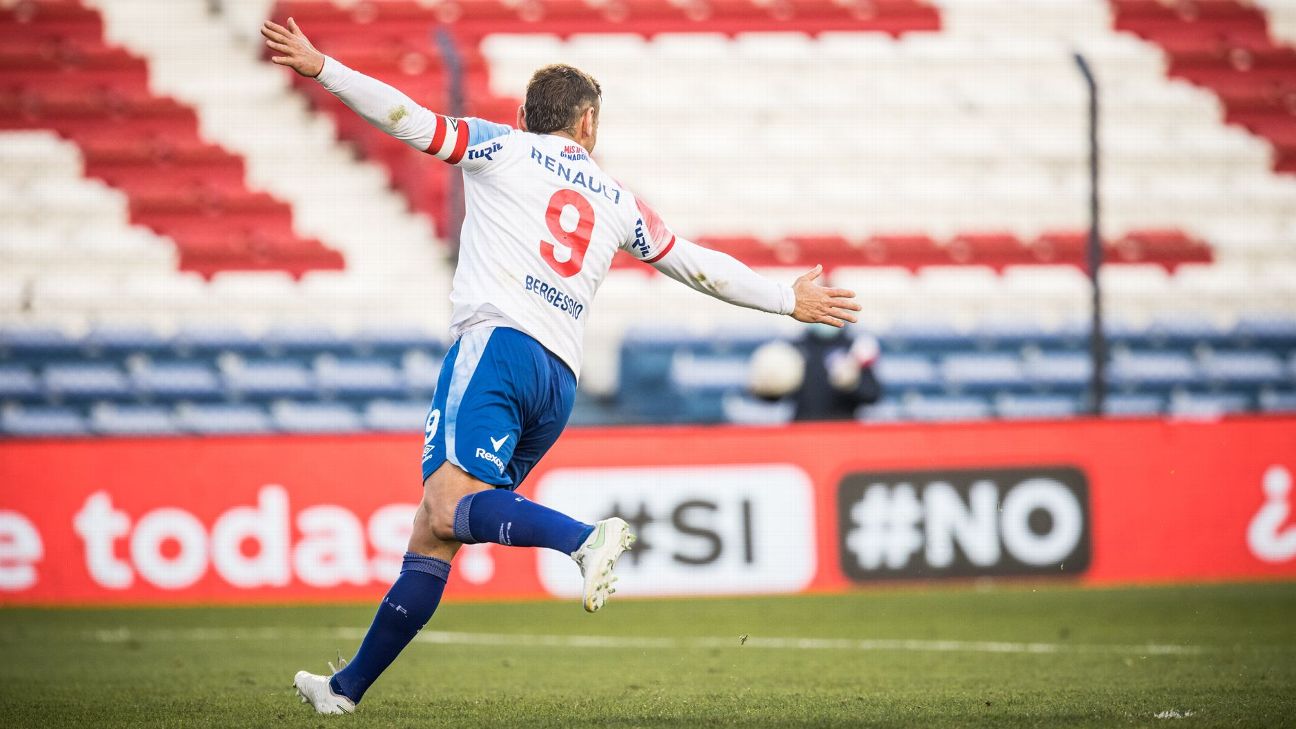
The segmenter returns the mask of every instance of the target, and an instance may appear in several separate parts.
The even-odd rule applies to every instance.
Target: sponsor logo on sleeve
[[[493,161],[493,155],[502,149],[502,143],[496,142],[487,147],[475,149],[469,149],[467,152],[467,160],[484,159],[489,161]]]
[[[634,240],[632,247],[636,255],[643,260],[651,257],[651,250],[645,232],[645,226],[643,218],[641,217],[636,219],[634,234]]]

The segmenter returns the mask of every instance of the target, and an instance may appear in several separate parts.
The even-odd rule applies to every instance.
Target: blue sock
[[[384,598],[359,649],[348,665],[331,678],[330,685],[334,692],[344,695],[358,703],[367,689],[390,664],[426,623],[439,604],[450,570],[450,564],[444,560],[406,552],[401,573]]]
[[[454,528],[456,539],[466,544],[489,542],[518,547],[545,547],[569,554],[576,551],[593,530],[593,526],[573,519],[561,513],[526,499],[506,489],[495,489],[467,495],[459,503],[456,509]]]

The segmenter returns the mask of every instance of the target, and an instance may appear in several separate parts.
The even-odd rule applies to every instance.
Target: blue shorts
[[[568,421],[574,402],[577,380],[569,367],[531,337],[515,329],[498,327],[469,330],[450,348],[443,363],[425,426],[422,471],[424,481],[447,460],[480,481],[499,487],[516,489],[557,439]]]

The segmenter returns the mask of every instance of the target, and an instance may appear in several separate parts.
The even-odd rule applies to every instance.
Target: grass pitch
[[[1296,583],[1101,590],[1052,586],[898,589],[834,596],[696,600],[614,600],[599,615],[585,615],[576,603],[447,604],[350,717],[318,717],[297,701],[288,684],[298,668],[325,672],[325,660],[352,653],[372,614],[372,606],[172,609],[0,610],[0,726],[11,727],[675,727],[1198,726],[1275,727],[1296,725]]]

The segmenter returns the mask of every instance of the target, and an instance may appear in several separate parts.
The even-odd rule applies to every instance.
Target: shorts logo
[[[495,454],[482,448],[476,448],[476,457],[487,460],[495,465],[502,474],[505,468],[503,461]]]
[[[588,156],[584,149],[577,145],[566,145],[560,154],[563,157],[574,161],[587,160]]]
[[[489,439],[493,447],[493,450],[497,453],[502,446],[508,439],[510,436],[510,434],[506,434],[506,435],[498,439],[491,437]]]

